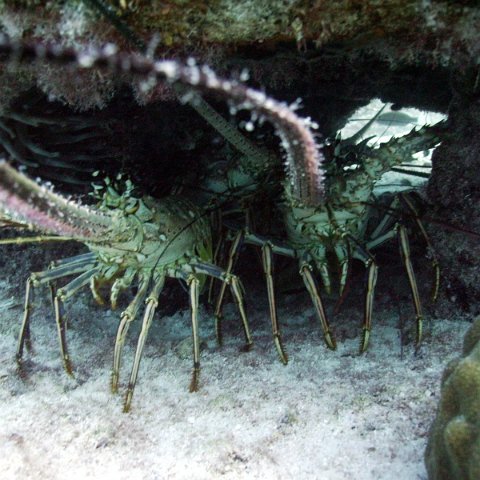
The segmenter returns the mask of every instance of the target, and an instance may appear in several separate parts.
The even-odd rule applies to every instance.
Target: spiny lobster
[[[110,302],[113,309],[117,306],[119,294],[137,280],[139,289],[128,307],[122,312],[115,343],[111,390],[117,392],[122,349],[130,324],[136,317],[143,301],[147,303],[123,410],[129,411],[145,340],[166,278],[177,278],[186,282],[190,289],[194,365],[190,390],[197,391],[200,366],[200,345],[198,331],[198,296],[203,276],[212,276],[230,285],[238,307],[245,334],[247,351],[252,344],[239,278],[212,264],[210,227],[204,213],[185,198],[171,196],[158,200],[148,197],[137,198],[132,193],[132,185],[127,181],[124,193],[119,193],[111,184],[107,186],[96,209],[75,204],[40,186],[15,170],[4,161],[0,165],[0,203],[17,220],[34,226],[45,234],[56,234],[60,236],[40,236],[8,240],[0,243],[20,243],[30,241],[66,240],[71,239],[85,243],[90,252],[55,262],[48,270],[31,274],[27,281],[24,313],[17,351],[17,360],[21,364],[24,345],[30,345],[30,314],[32,307],[32,287],[42,284],[50,284],[57,279],[74,275],[79,275],[54,293],[54,309],[64,367],[68,374],[72,375],[72,366],[66,343],[66,324],[63,303],[80,289],[88,284],[95,299],[101,304],[105,303],[98,288],[104,284],[110,285]]]
[[[132,193],[132,186],[128,183],[124,192],[118,192],[112,185],[108,185],[97,208],[90,208],[76,204],[40,186],[14,170],[4,160],[0,165],[0,205],[14,219],[42,233],[38,236],[1,241],[7,243],[74,239],[83,243],[90,249],[89,253],[56,262],[51,269],[32,274],[27,281],[25,307],[16,358],[21,361],[24,345],[30,342],[29,318],[32,286],[76,274],[80,275],[57,291],[54,297],[55,315],[64,366],[69,374],[72,370],[65,334],[66,326],[62,302],[89,283],[95,300],[103,302],[97,286],[103,283],[111,284],[110,302],[115,307],[119,293],[137,279],[139,285],[134,299],[122,314],[116,337],[112,378],[112,390],[117,391],[122,348],[130,322],[134,320],[142,302],[146,298],[146,308],[123,411],[129,410],[146,336],[166,277],[180,278],[190,286],[194,365],[190,390],[198,389],[199,351],[197,312],[199,289],[202,275],[214,277],[231,286],[241,316],[248,349],[252,343],[243,303],[240,283],[237,277],[212,264],[210,227],[203,211],[186,199],[171,196],[158,201],[150,197],[137,198]],[[287,172],[292,191],[307,203],[320,201],[323,192],[322,155],[310,128],[310,120],[300,118],[291,108],[237,82],[219,79],[208,67],[198,67],[193,64],[184,65],[174,61],[154,61],[142,55],[119,53],[113,45],[98,49],[79,51],[54,45],[13,42],[3,35],[0,39],[0,53],[16,61],[46,61],[61,65],[70,64],[78,68],[98,68],[181,84],[198,91],[207,91],[229,100],[238,108],[245,108],[272,122],[281,138],[287,155]]]
[[[341,298],[346,284],[351,261],[358,258],[367,268],[367,277],[360,354],[368,348],[371,330],[373,303],[378,267],[371,251],[397,236],[412,295],[416,320],[416,346],[421,344],[423,325],[422,307],[410,255],[407,222],[411,219],[428,247],[434,270],[434,284],[432,299],[436,300],[440,276],[438,261],[412,199],[407,192],[395,194],[384,206],[386,194],[380,200],[374,193],[376,183],[383,174],[411,160],[413,154],[433,148],[441,142],[445,129],[442,122],[433,126],[425,126],[399,138],[395,138],[375,148],[368,146],[365,140],[355,146],[355,137],[332,144],[330,149],[333,153],[326,166],[326,199],[321,201],[296,195],[289,180],[283,182],[283,194],[267,180],[276,164],[271,153],[254,145],[237,129],[216,113],[201,98],[191,105],[206,120],[233,146],[243,155],[233,166],[211,165],[211,173],[202,185],[203,190],[210,191],[216,201],[220,198],[234,204],[233,212],[245,211],[247,219],[245,227],[234,225],[232,229],[238,231],[233,239],[226,270],[232,272],[243,243],[261,247],[261,257],[267,285],[273,338],[280,360],[286,364],[288,360],[282,341],[275,300],[273,254],[295,258],[299,263],[299,271],[314,306],[323,331],[326,345],[332,350],[336,349],[336,341],[329,324],[315,275],[319,273],[326,291],[330,293],[332,285],[332,273],[340,266],[339,293]],[[249,224],[249,210],[258,194],[269,189],[268,195],[278,210],[278,218],[282,218],[286,238],[279,239],[259,232]],[[221,315],[225,286],[221,285],[216,307],[217,337],[221,339]],[[375,215],[379,206],[386,212],[381,218]]]

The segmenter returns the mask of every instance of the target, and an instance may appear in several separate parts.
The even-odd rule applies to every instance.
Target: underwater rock
[[[465,335],[463,347],[463,357],[451,361],[447,366],[444,372],[442,382],[441,397],[436,417],[431,429],[425,456],[425,460],[430,480],[475,480],[480,478],[480,326],[480,317],[475,322]]]
[[[172,0],[160,3],[143,0],[120,1],[90,0],[67,0],[60,2],[41,0],[0,1],[0,29],[13,39],[53,41],[73,47],[114,42],[122,50],[154,51],[157,57],[182,58],[192,56],[220,71],[224,66],[224,58],[244,59],[245,55],[263,60],[284,52],[287,45],[294,49],[295,54],[304,64],[315,63],[316,52],[323,48],[333,58],[349,53],[354,59],[373,56],[388,62],[392,68],[408,65],[425,65],[433,68],[441,66],[461,70],[470,65],[476,66],[480,51],[479,32],[480,10],[476,2],[469,0],[438,0],[434,2],[393,0],[389,2],[370,0],[359,2],[333,2],[293,0],[280,1],[276,0],[214,0],[207,2],[200,0]],[[116,75],[98,75],[94,72],[73,72],[37,63],[19,70],[29,85],[19,90],[13,78],[0,70],[3,86],[7,81],[8,91],[20,93],[27,88],[37,86],[50,96],[82,111],[106,106],[118,87]],[[269,88],[277,82],[294,82],[303,75],[280,68],[276,71]]]
[[[459,307],[475,316],[479,314],[480,286],[480,273],[478,261],[480,250],[479,242],[480,234],[480,178],[478,174],[480,163],[480,139],[474,133],[480,128],[480,100],[476,72],[472,74],[458,75],[452,76],[451,82],[453,94],[453,99],[449,108],[449,135],[435,151],[432,156],[432,174],[428,186],[428,197],[433,207],[432,222],[426,222],[433,245],[440,258],[440,263],[442,270],[443,284],[446,288],[447,298],[455,302]]]

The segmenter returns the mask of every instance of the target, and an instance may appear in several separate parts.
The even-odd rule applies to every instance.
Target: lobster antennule
[[[3,158],[0,162],[0,208],[8,212],[14,219],[27,224],[31,227],[44,233],[66,236],[76,240],[87,239],[100,236],[107,233],[111,224],[111,217],[97,211],[68,200],[44,187],[39,185],[9,165]]]

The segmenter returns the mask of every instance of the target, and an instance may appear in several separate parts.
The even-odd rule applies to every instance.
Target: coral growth
[[[430,480],[475,480],[480,478],[480,333],[480,317],[466,333],[463,348],[463,357],[452,361],[446,368],[443,376],[441,397],[437,415],[431,430],[425,458]]]

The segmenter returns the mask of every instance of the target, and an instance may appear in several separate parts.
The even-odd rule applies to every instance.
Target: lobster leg
[[[199,280],[197,274],[197,269],[195,264],[195,269],[192,269],[185,265],[182,270],[173,270],[173,274],[171,276],[184,279],[189,287],[191,314],[192,332],[193,348],[193,367],[192,376],[189,388],[190,393],[198,391],[200,368],[200,342],[198,318],[199,294]]]
[[[405,226],[399,223],[388,231],[384,230],[393,222],[394,218],[391,213],[387,213],[382,221],[372,235],[373,238],[367,243],[367,248],[373,248],[383,243],[397,235],[400,248],[400,252],[407,274],[414,304],[416,319],[416,342],[417,346],[420,344],[423,333],[423,316],[420,298],[413,268],[410,258],[410,250],[408,236]],[[432,301],[435,301],[438,293],[440,277],[439,263],[425,229],[420,219],[412,199],[410,195],[403,193],[397,196],[390,205],[389,210],[391,210],[400,203],[413,215],[416,225],[433,257],[432,264],[434,271],[434,283],[432,293]]]
[[[117,309],[117,304],[120,293],[130,286],[136,274],[136,270],[132,268],[127,268],[123,276],[116,279],[113,284],[111,288],[110,301],[112,309],[113,310]]]
[[[398,235],[401,255],[408,277],[416,315],[416,341],[415,341],[417,348],[421,342],[423,331],[423,316],[417,284],[410,257],[410,250],[408,236],[406,228],[403,225],[399,224],[398,229]]]
[[[349,269],[349,254],[348,250],[344,245],[340,244],[336,244],[334,247],[335,253],[339,262],[341,270],[339,293],[340,297],[342,296],[346,285]]]
[[[223,265],[226,257],[226,233],[223,227],[222,211],[220,204],[217,200],[213,200],[212,204],[211,223],[211,228],[213,235],[213,242],[216,246],[213,254],[212,263],[216,265]],[[213,305],[216,286],[215,277],[210,277],[207,300],[209,305]]]
[[[53,280],[67,276],[85,272],[93,266],[96,262],[90,257],[81,259],[78,257],[71,257],[70,261],[66,261],[45,271],[32,273],[31,277],[34,285],[51,282]]]
[[[95,301],[100,305],[106,305],[107,303],[100,293],[100,286],[105,283],[109,282],[120,270],[120,265],[111,265],[106,269],[102,269],[98,274],[91,278],[90,285],[90,290]]]
[[[223,336],[222,335],[222,327],[221,323],[223,318],[222,311],[223,304],[226,290],[227,282],[223,281],[221,285],[217,301],[214,316],[215,314],[215,326],[217,341],[219,345],[222,345]],[[225,272],[227,276],[232,274],[233,269],[238,257],[240,249],[243,243],[244,235],[245,235],[242,229],[235,237],[229,253],[228,263]],[[211,275],[215,278],[216,275]]]
[[[135,296],[125,311],[122,312],[120,322],[117,331],[114,350],[114,356],[112,372],[111,387],[112,393],[116,393],[118,389],[118,384],[121,359],[121,354],[128,330],[131,321],[135,319],[141,304],[145,298],[151,277],[151,273],[139,274],[140,280],[139,286]]]
[[[21,364],[24,347],[25,344],[28,350],[31,350],[30,327],[30,317],[33,307],[33,290],[35,286],[44,283],[49,283],[54,280],[60,278],[78,273],[82,273],[90,269],[94,265],[94,260],[91,256],[85,257],[81,255],[65,259],[59,263],[59,266],[40,272],[32,273],[28,279],[26,285],[26,291],[23,317],[17,347],[16,355],[17,363]]]
[[[366,261],[367,274],[367,278],[365,300],[365,306],[363,332],[360,347],[360,353],[365,352],[368,347],[371,328],[371,323],[373,304],[374,292],[377,280],[378,268],[372,256]]]
[[[283,255],[291,258],[295,258],[296,254],[294,249],[275,241],[258,236],[259,235],[247,234],[246,241],[254,245],[261,246],[262,250],[262,262],[266,280],[273,337],[276,349],[280,359],[284,365],[288,363],[288,357],[284,349],[281,337],[280,328],[277,315],[273,276],[273,254]]]
[[[19,336],[17,346],[16,357],[17,363],[20,367],[21,365],[24,347],[26,344],[27,350],[31,351],[30,321],[29,323],[30,316],[33,308],[33,282],[31,276],[27,280],[26,284],[24,309],[22,322]]]
[[[193,265],[195,273],[199,273],[214,277],[229,285],[241,317],[246,343],[243,350],[246,351],[250,350],[253,344],[250,332],[250,330],[246,314],[241,283],[237,276],[228,272],[217,266],[204,262],[198,262]],[[221,315],[221,302],[218,300],[215,316]]]
[[[330,271],[328,265],[326,251],[326,247],[322,244],[318,244],[315,248],[315,256],[316,260],[315,262],[317,270],[320,274],[325,290],[329,295],[332,289],[331,284]]]
[[[146,307],[141,332],[138,339],[134,362],[125,399],[123,410],[125,413],[129,411],[138,374],[141,358],[148,333],[155,311],[158,305],[158,299],[165,283],[165,275],[162,273],[156,278],[154,286],[150,294],[146,300]]]
[[[277,314],[273,277],[273,256],[272,245],[267,241],[262,247],[262,262],[266,279],[270,312],[272,327],[272,331],[275,345],[281,361],[284,365],[288,363],[288,357],[284,349],[282,342]]]
[[[347,245],[339,244],[334,245],[334,250],[338,261],[340,266],[339,293],[339,297],[336,303],[334,311],[335,315],[338,312],[346,297],[348,292],[347,285],[349,280],[349,276],[351,260],[351,254],[349,244],[345,244]]]
[[[90,252],[89,253],[83,254],[76,256],[63,259],[53,260],[55,261],[50,262],[49,268],[46,272],[51,272],[54,270],[59,274],[63,271],[69,275],[71,271],[73,273],[79,273],[75,269],[79,266],[81,267],[85,265],[91,265],[93,266],[96,262],[96,255]],[[53,281],[54,279],[48,280],[48,284],[50,291],[50,295],[53,308],[55,309],[54,302],[56,291],[55,285]],[[40,278],[38,273],[37,275],[37,279]],[[63,266],[63,270],[61,269]]]
[[[221,265],[223,264],[225,245],[225,239],[222,234],[221,229],[217,236],[218,238],[215,249],[213,257],[213,263],[217,265]],[[208,304],[213,304],[214,293],[216,289],[215,286],[215,278],[210,276],[210,280],[208,290]],[[223,288],[223,282],[222,285]]]
[[[330,328],[319,292],[318,286],[314,276],[312,273],[313,267],[306,261],[302,261],[300,268],[300,272],[306,288],[311,298],[321,324],[324,335],[324,339],[328,348],[335,350],[336,348],[336,342]]]
[[[239,279],[236,275],[230,275],[224,280],[230,284],[231,290],[241,316],[245,335],[246,343],[243,349],[245,351],[249,351],[253,344],[250,333],[245,308],[243,297],[243,287]]]
[[[50,265],[51,269],[66,265],[75,266],[73,265],[80,264],[86,262],[95,263],[96,259],[96,254],[91,252],[86,253],[75,256],[51,261]]]
[[[362,353],[366,351],[368,347],[371,329],[371,325],[374,293],[377,279],[378,267],[374,258],[367,248],[362,247],[352,236],[347,236],[356,243],[356,249],[354,253],[354,256],[363,262],[367,270],[367,277],[365,294],[364,317],[359,352]]]
[[[192,323],[193,351],[193,366],[192,377],[189,389],[190,392],[194,392],[198,391],[200,368],[200,341],[199,334],[198,315],[199,293],[199,279],[194,275],[190,275],[187,282],[190,288],[191,319]]]
[[[427,246],[429,252],[432,258],[432,265],[434,272],[434,283],[431,296],[433,302],[435,302],[438,296],[439,287],[440,279],[440,268],[438,259],[432,244],[431,243],[428,235],[423,224],[420,219],[418,212],[415,207],[412,200],[411,195],[405,193],[399,195],[399,199],[402,204],[411,211],[418,228]]]
[[[230,274],[237,259],[239,250],[243,242],[262,248],[262,263],[266,279],[273,338],[280,359],[283,364],[288,364],[288,357],[283,347],[277,313],[273,277],[273,253],[295,258],[295,252],[292,248],[261,236],[242,230],[236,236],[231,248],[227,270],[227,274]],[[221,311],[224,298],[222,294],[217,301],[216,316],[221,318]]]
[[[190,287],[190,295],[193,345],[193,354],[194,360],[192,376],[189,391],[194,392],[198,390],[198,385],[200,369],[200,344],[198,320],[199,286],[199,282],[197,274],[203,274],[220,280],[225,284],[229,284],[238,307],[242,321],[246,340],[245,351],[249,350],[253,344],[246,315],[245,310],[241,285],[237,276],[232,274],[228,274],[219,267],[205,262],[200,262],[190,265],[186,264],[182,266],[182,271],[176,270],[168,271],[170,276],[183,278]]]
[[[85,272],[64,287],[57,291],[54,297],[54,304],[55,318],[64,368],[68,375],[73,376],[73,369],[67,347],[66,334],[67,323],[63,306],[63,301],[72,295],[81,288],[89,283],[90,279],[98,272],[99,267],[97,267]]]

